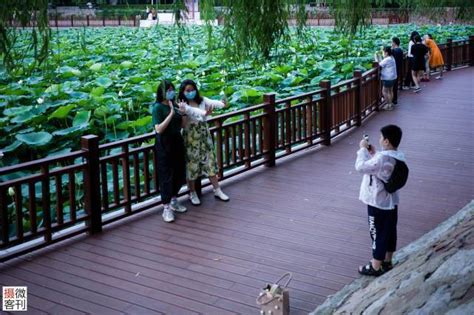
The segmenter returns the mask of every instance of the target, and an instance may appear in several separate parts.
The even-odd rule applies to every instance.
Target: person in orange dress
[[[439,68],[439,75],[435,78],[438,79],[442,79],[443,75],[444,60],[441,52],[435,41],[433,40],[431,35],[429,34],[428,34],[424,36],[424,43],[429,49],[429,66],[431,69],[435,69]],[[429,71],[428,69],[428,73],[429,75]]]

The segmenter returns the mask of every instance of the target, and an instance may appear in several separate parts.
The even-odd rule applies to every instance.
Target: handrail
[[[0,168],[0,175],[17,172],[28,168],[39,167],[50,164],[57,163],[81,157],[83,157],[84,153],[83,151],[77,151],[73,152],[67,153],[52,157],[48,157],[40,159],[22,163],[17,165]]]

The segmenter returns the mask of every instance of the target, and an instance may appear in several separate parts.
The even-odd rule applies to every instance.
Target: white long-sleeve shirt
[[[188,117],[188,123],[202,122],[207,120],[207,111],[211,109],[219,109],[224,108],[225,104],[220,101],[210,99],[206,97],[203,97],[203,101],[198,105],[200,106],[195,107],[188,105],[186,105],[186,114]]]
[[[357,153],[357,157],[355,165],[355,169],[360,173],[364,174],[360,188],[359,200],[366,204],[380,209],[391,210],[399,203],[399,191],[390,194],[385,189],[382,181],[387,182],[391,176],[395,165],[395,159],[406,162],[403,152],[393,150],[389,150],[378,152],[372,157],[370,156],[369,151],[365,148],[361,148]]]
[[[381,80],[393,80],[397,79],[397,73],[395,60],[393,56],[387,56],[381,61],[379,65],[380,65],[382,69],[381,72]]]
[[[415,43],[411,40],[410,40],[408,45],[407,56],[408,57],[413,57],[413,54],[411,53],[411,49],[414,44]]]

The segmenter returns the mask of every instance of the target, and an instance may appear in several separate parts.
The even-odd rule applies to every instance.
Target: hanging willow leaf
[[[0,53],[3,57],[3,63],[7,71],[11,74],[29,72],[42,64],[47,58],[49,54],[49,44],[51,36],[51,31],[49,27],[48,12],[48,0],[2,0],[0,3]],[[23,66],[23,60],[28,57],[32,57],[34,61],[33,65]],[[30,38],[27,48],[20,44],[21,38]],[[22,68],[24,71],[18,71],[17,68]],[[30,27],[27,30],[19,28]]]
[[[270,52],[275,43],[284,35],[288,27],[287,20],[289,16],[288,4],[289,0],[274,1],[268,0],[257,1],[249,0],[225,0],[226,8],[224,12],[224,35],[228,43],[226,46],[228,50],[228,55],[243,58],[248,56],[251,51],[255,51],[266,59],[270,58]]]

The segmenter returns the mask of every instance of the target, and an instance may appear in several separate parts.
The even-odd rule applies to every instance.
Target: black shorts
[[[391,210],[380,209],[369,205],[368,208],[368,215],[369,231],[372,242],[372,254],[374,259],[384,261],[386,252],[393,252],[396,250],[397,236],[397,232],[398,210],[397,206]]]

